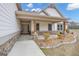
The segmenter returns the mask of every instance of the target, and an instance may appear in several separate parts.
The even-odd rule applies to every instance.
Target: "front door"
[[[21,32],[23,34],[30,34],[29,25],[30,24],[25,23],[27,24],[22,24],[22,26],[21,29],[22,27]]]

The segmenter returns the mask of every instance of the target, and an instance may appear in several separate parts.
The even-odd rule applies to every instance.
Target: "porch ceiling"
[[[27,12],[23,11],[16,11],[16,17],[22,21],[26,21],[29,20],[29,21],[33,20],[38,21],[49,21],[56,22],[67,21],[66,18],[65,18],[61,17],[63,18],[57,17],[55,17],[51,16],[53,17],[49,16],[42,16],[38,14],[34,13]]]

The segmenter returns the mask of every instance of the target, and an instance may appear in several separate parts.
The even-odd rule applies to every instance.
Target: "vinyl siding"
[[[19,23],[16,19],[15,12],[17,9],[16,4],[10,3],[0,3],[0,36],[1,40],[0,38],[0,43],[7,41],[10,37],[6,38],[8,39],[4,38],[4,41],[2,38],[12,34],[16,32],[20,31],[19,24]]]

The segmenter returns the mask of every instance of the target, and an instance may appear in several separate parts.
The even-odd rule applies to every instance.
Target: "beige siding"
[[[40,22],[40,31],[48,31],[48,23]]]
[[[35,22],[40,24],[39,29],[39,31],[48,31],[48,24],[52,24],[52,31],[57,31],[57,23],[47,22],[36,21],[38,22]]]
[[[55,27],[55,23],[53,24],[52,25],[52,31],[56,31]]]

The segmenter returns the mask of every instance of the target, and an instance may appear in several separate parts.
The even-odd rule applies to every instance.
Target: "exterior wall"
[[[20,33],[20,27],[19,23],[20,23],[16,18],[15,12],[17,9],[16,4],[11,3],[13,4],[7,3],[1,3],[0,6],[0,55],[4,55],[3,51],[8,51],[5,49],[9,49],[11,47],[6,48],[7,44],[9,45],[12,46],[13,45],[14,40],[11,40],[13,38],[14,39],[17,39],[13,37],[15,36],[16,37],[18,37]],[[12,44],[12,45],[10,43],[10,41],[13,41],[11,42]],[[6,46],[5,47],[5,45],[6,45]]]
[[[57,23],[53,23],[55,24],[52,24],[52,31],[57,31]]]
[[[39,31],[48,31],[48,24],[52,24],[52,31],[56,31],[56,27],[57,28],[55,23],[47,22],[42,22],[38,21],[35,23],[39,23]]]
[[[63,22],[54,23],[48,22],[44,22],[38,21],[35,23],[39,23],[39,31],[48,31],[48,24],[52,24],[52,31],[59,31],[57,29],[57,25],[60,24],[64,25],[63,24]],[[64,29],[64,28],[63,26],[63,30],[60,31],[63,31]]]
[[[41,32],[42,31],[48,31],[48,23],[41,22],[39,26],[41,27],[39,28]]]
[[[53,8],[46,8],[48,9],[44,10],[47,14],[48,13],[49,16],[52,16],[61,17],[59,13]]]

